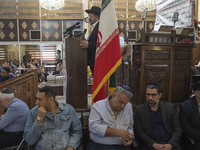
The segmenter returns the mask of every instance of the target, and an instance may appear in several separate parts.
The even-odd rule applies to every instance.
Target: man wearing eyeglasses
[[[133,131],[133,118],[132,105],[129,103],[131,98],[133,94],[131,93],[130,88],[126,85],[121,85],[123,86],[118,86],[112,95],[105,99],[97,102],[92,106],[89,119],[89,126],[90,136],[91,142],[90,142],[87,150],[131,150],[129,146],[133,143],[134,138]]]
[[[175,110],[174,105],[164,101],[161,101],[162,94],[159,85],[155,84],[149,84],[146,89],[146,95],[147,103],[144,104],[139,106],[136,110],[135,114],[134,115],[134,127],[136,138],[138,138],[139,142],[140,142],[141,150],[180,150],[179,141],[181,134],[181,129],[179,120]]]

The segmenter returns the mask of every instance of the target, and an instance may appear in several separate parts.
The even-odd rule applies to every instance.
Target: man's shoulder
[[[58,103],[58,104],[60,108],[61,109],[65,111],[71,111],[69,112],[74,111],[75,111],[74,107],[72,105],[65,103]]]
[[[30,113],[34,114],[38,112],[39,106],[38,105],[34,107],[30,110]]]
[[[147,107],[148,106],[147,103],[143,103],[145,104],[138,105],[136,109],[142,109]]]
[[[165,108],[170,109],[175,109],[174,104],[169,102],[164,101],[160,101],[161,110],[163,108],[167,109]]]
[[[172,103],[161,100],[160,103],[163,105],[170,106],[174,106]]]
[[[103,99],[103,100],[98,101],[91,106],[93,107],[98,107],[105,106],[108,100],[107,99]]]
[[[145,104],[138,105],[136,108],[136,112],[141,112],[141,113],[145,111],[147,111],[145,110],[149,108],[148,107],[147,103],[143,103]]]
[[[28,108],[27,104],[23,101],[21,99],[15,98],[13,100],[14,104],[13,102],[12,105],[18,107],[23,107],[23,109],[24,109]]]
[[[184,107],[188,107],[188,105],[191,105],[195,102],[196,98],[194,97],[190,97],[190,98],[180,103],[180,106]]]

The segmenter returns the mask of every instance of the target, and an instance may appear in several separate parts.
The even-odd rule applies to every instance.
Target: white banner
[[[157,31],[160,27],[162,25],[169,25],[173,26],[174,24],[173,20],[172,22],[172,17],[175,11],[176,13],[176,10],[179,14],[178,20],[175,25],[175,27],[187,27],[192,25],[193,24],[192,17],[192,2],[189,1],[191,0],[157,0],[157,4],[156,21],[153,29]]]

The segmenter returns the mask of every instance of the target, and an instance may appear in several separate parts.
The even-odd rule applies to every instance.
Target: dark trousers
[[[187,137],[183,136],[182,135],[181,142],[181,150],[200,150],[200,142],[196,141],[195,140],[193,144],[192,144]]]
[[[88,145],[88,146],[87,150],[132,150],[130,149],[132,148],[128,147],[121,145],[107,145],[96,143],[92,141],[90,141]]]
[[[2,148],[18,145],[20,143],[23,138],[23,132],[15,132],[17,133],[9,132],[5,132],[4,130],[0,130],[0,149]]]

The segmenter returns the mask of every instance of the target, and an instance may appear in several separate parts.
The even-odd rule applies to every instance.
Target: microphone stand
[[[144,29],[146,33],[145,23],[147,13],[148,9],[146,7],[143,11],[142,16],[142,29]]]

